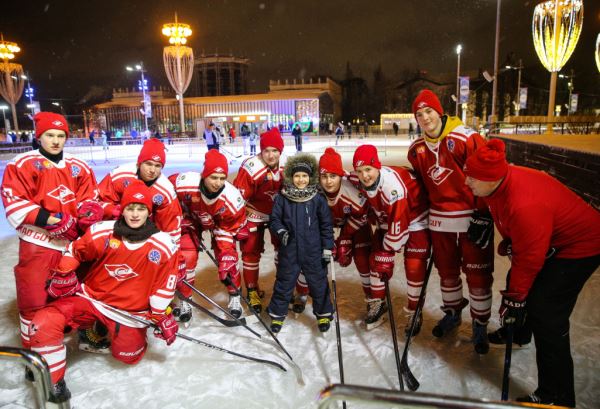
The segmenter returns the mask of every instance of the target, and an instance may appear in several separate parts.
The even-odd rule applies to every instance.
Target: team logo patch
[[[152,158],[152,160],[160,163],[161,161],[161,157],[158,155],[154,155],[150,158]]]
[[[59,120],[56,120],[52,122],[52,125],[59,127],[63,127],[64,125],[64,123],[63,122]]]
[[[215,168],[213,173],[225,173],[224,169],[221,167],[217,167]]]
[[[450,151],[453,151],[455,146],[455,144],[454,140],[450,139],[447,139],[447,146]]]
[[[427,106],[427,103],[425,101],[421,101],[417,106],[418,109],[421,109]]]
[[[51,162],[47,160],[45,160],[43,161],[43,165],[46,169],[50,169],[52,166]]]
[[[61,184],[61,185],[46,194],[51,197],[61,202],[61,204],[64,204],[72,202],[76,200],[76,196],[70,189],[65,186]]]
[[[113,249],[118,249],[121,243],[120,240],[114,239],[114,238],[109,240],[108,246]]]
[[[161,259],[161,256],[159,251],[155,249],[152,249],[148,254],[148,260],[158,265]]]
[[[41,162],[40,161],[36,161],[34,162],[34,166],[38,171],[42,171],[44,167],[43,166]]]
[[[357,167],[363,166],[364,165],[364,161],[360,160],[357,160],[354,165],[355,169]]]
[[[114,278],[118,281],[124,281],[138,276],[138,274],[133,271],[127,264],[116,264],[112,265],[106,264],[105,267],[110,277]]]
[[[159,206],[164,202],[164,198],[162,194],[157,194],[153,196],[152,201],[155,205]]]
[[[191,200],[192,203],[199,203],[201,200],[201,198],[199,197],[192,197]]]
[[[81,168],[80,167],[76,165],[72,165],[71,170],[72,177],[78,177],[81,172]]]
[[[395,190],[394,189],[391,193],[392,196],[397,196],[398,194],[399,193]]]
[[[351,206],[347,205],[349,206],[344,206],[343,209],[343,213],[346,214],[350,214],[351,212]]]
[[[432,180],[436,185],[439,185],[446,180],[449,175],[454,172],[451,169],[440,166],[434,165],[428,169],[427,174]]]
[[[221,214],[225,212],[225,208],[224,206],[220,208],[219,208],[217,212],[217,214]]]
[[[241,203],[242,202],[242,198],[240,197],[237,198],[238,203]]]
[[[146,197],[143,194],[138,192],[133,195],[134,198],[140,200],[142,200]]]
[[[423,153],[425,152],[425,148],[424,146],[420,146],[416,148],[416,153],[419,154]]]
[[[123,187],[126,188],[130,185],[131,181],[127,179],[123,181]]]

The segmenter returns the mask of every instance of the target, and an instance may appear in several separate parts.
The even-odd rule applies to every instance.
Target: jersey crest
[[[76,165],[72,165],[71,170],[71,174],[73,178],[74,178],[78,177],[81,172],[81,168],[80,167]]]
[[[152,199],[152,201],[155,205],[160,206],[164,201],[164,196],[161,194],[155,194]]]
[[[56,188],[49,192],[48,191],[48,196],[49,196],[61,202],[61,204],[65,204],[76,200],[76,196],[70,189],[65,186],[61,184]]]
[[[124,281],[138,276],[138,274],[133,271],[127,264],[107,264],[104,266],[110,276],[114,278],[118,281]]]
[[[153,249],[148,253],[148,260],[156,264],[159,264],[161,257],[159,250]]]
[[[449,150],[449,151],[453,152],[455,146],[455,142],[451,138],[447,138],[447,146]]]
[[[453,171],[452,169],[447,168],[440,166],[433,165],[428,169],[427,174],[432,180],[436,185],[440,185],[442,183],[448,178]]]

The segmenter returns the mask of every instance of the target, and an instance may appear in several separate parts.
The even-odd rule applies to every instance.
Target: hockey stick
[[[385,280],[385,288],[386,296],[388,307],[388,315],[392,332],[393,347],[395,356],[398,375],[400,388],[400,391],[404,391],[404,386],[402,374],[400,357],[399,352],[397,340],[397,336],[394,317],[389,287],[389,280]]]
[[[223,348],[177,332],[176,336],[191,342],[219,351],[235,356],[256,362],[261,363],[275,367],[285,372],[288,372],[283,366],[278,363],[272,361],[245,355]],[[93,304],[95,303],[121,316],[132,320],[152,328],[156,330],[159,329],[157,325],[150,321],[102,302],[92,298],[82,293],[76,293],[76,295],[89,301]]]
[[[509,383],[509,379],[511,362],[512,350],[513,337],[514,333],[514,319],[509,318],[507,321],[505,328],[506,328],[506,344],[503,373],[502,384],[501,401],[508,401]]]
[[[204,299],[220,310],[228,316],[233,319],[234,322],[244,327],[249,331],[255,335],[260,338],[262,336],[247,326],[246,323],[242,323],[240,319],[235,317],[228,311],[223,308],[210,298],[201,291],[185,280],[183,280],[183,284],[187,286],[195,293],[199,295]],[[181,298],[184,295],[177,291],[177,295]],[[192,305],[197,306],[199,305],[195,301]],[[189,298],[188,301],[192,301]]]
[[[250,324],[257,322],[254,316],[249,316],[238,318],[240,324],[234,320],[230,320],[226,319],[220,317],[201,305],[197,303],[190,298],[186,298],[186,297],[179,293],[178,292],[178,297],[204,313],[226,327],[233,327],[242,326]]]
[[[403,377],[408,389],[412,391],[416,391],[420,385],[410,369],[407,362],[408,351],[414,332],[419,315],[422,313],[428,283],[433,265],[433,255],[429,260],[421,291],[413,317],[404,349],[401,362],[401,369]]]
[[[237,155],[230,151],[224,148],[220,147],[218,148],[223,151],[231,156],[232,156],[237,159],[238,158],[242,157],[242,154]]]
[[[343,386],[344,382],[344,375],[343,362],[342,349],[339,316],[339,312],[337,302],[336,275],[333,259],[329,264],[331,271],[332,279],[331,277],[332,285],[333,300],[335,312],[336,338],[337,342],[338,358],[340,377],[340,382]],[[347,402],[343,401],[343,409],[346,409],[346,403]]]

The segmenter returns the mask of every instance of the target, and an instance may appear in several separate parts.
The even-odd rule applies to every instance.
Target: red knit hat
[[[221,173],[227,176],[228,172],[228,162],[225,156],[215,149],[210,149],[205,155],[204,168],[201,175],[203,179],[214,173]]]
[[[278,128],[274,127],[269,130],[270,131],[265,132],[260,135],[260,147],[261,151],[269,147],[277,148],[281,152],[283,151],[284,143]]]
[[[379,161],[377,149],[375,146],[367,144],[358,147],[355,152],[353,158],[353,166],[355,170],[361,166],[371,166],[378,169],[381,169],[381,162]]]
[[[68,124],[64,116],[56,113],[50,112],[39,112],[34,116],[35,128],[35,135],[37,139],[45,132],[50,129],[61,130],[65,132],[67,137],[69,136],[69,131]]]
[[[477,149],[472,155],[468,157],[463,168],[465,175],[481,181],[497,181],[505,177],[508,171],[508,164],[505,155],[505,145],[503,141],[499,139],[491,139],[487,144]]]
[[[166,161],[165,148],[164,144],[158,139],[153,138],[145,141],[143,146],[138,157],[137,164],[139,165],[145,161],[150,160],[154,161],[159,162],[164,166]]]
[[[151,212],[153,207],[152,196],[152,192],[143,182],[139,180],[135,180],[128,185],[124,190],[120,203],[122,209],[133,203],[139,203],[145,205]]]
[[[437,112],[441,117],[444,111],[436,94],[430,90],[424,89],[419,93],[413,102],[412,107],[412,113],[416,116],[417,111],[425,107],[429,107]]]
[[[340,154],[336,152],[332,147],[328,147],[320,158],[319,161],[319,173],[330,173],[335,174],[340,176],[344,176],[345,174],[342,164],[342,160]]]

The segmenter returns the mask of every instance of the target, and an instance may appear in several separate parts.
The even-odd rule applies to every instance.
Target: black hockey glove
[[[493,219],[488,215],[483,214],[478,211],[474,211],[472,215],[467,233],[467,238],[478,247],[482,249],[486,249],[493,238],[494,228]]]
[[[513,324],[515,328],[519,328],[523,326],[526,316],[526,308],[525,310],[526,300],[518,301],[509,294],[503,292],[502,302],[500,309],[500,315],[502,323],[502,326],[506,326],[509,324]]]

